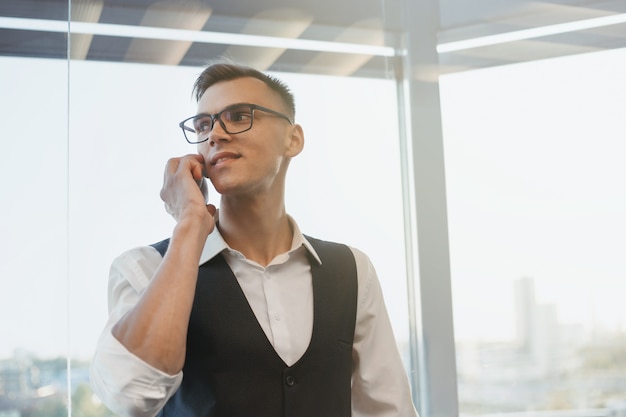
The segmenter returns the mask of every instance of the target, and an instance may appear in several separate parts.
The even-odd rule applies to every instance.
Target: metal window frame
[[[421,417],[454,417],[459,415],[453,318],[443,142],[439,89],[437,38],[439,27],[439,0],[400,0],[396,2],[385,2],[387,15],[401,13],[401,35],[397,49],[400,53],[393,60],[394,76],[397,84],[400,132],[404,204],[411,355],[411,379],[415,403]]]

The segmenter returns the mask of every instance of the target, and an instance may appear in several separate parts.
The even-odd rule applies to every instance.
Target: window
[[[592,410],[589,415],[606,415],[611,410],[623,410],[626,394],[626,316],[622,299],[626,263],[621,253],[624,247],[626,201],[622,181],[626,174],[622,158],[626,150],[623,139],[626,126],[620,110],[626,106],[625,84],[626,50],[621,49],[442,76],[441,83],[453,294],[460,412],[466,414],[571,410]]]
[[[27,6],[0,9],[10,19],[31,28],[1,30],[15,40],[15,50],[3,50],[0,60],[3,121],[2,180],[8,204],[3,205],[0,225],[3,235],[2,281],[9,290],[0,292],[0,315],[4,317],[0,361],[0,417],[14,416],[29,408],[32,416],[68,416],[68,395],[75,415],[109,416],[88,387],[88,364],[107,314],[106,298],[109,267],[114,257],[135,246],[156,242],[168,236],[174,224],[165,211],[158,195],[167,158],[195,151],[195,147],[186,143],[177,123],[197,110],[191,96],[192,85],[207,59],[224,54],[247,59],[285,80],[296,95],[297,121],[305,128],[306,150],[291,163],[286,206],[305,232],[323,239],[343,241],[368,253],[377,269],[400,348],[410,371],[408,308],[402,211],[401,173],[398,164],[400,150],[395,79],[387,73],[383,34],[375,19],[363,20],[355,26],[343,28],[345,21],[311,22],[312,16],[273,15],[266,10],[248,21],[214,10],[194,9],[171,9],[181,2],[166,2],[144,9],[138,6],[119,8],[96,1],[72,1],[71,60],[67,60],[67,4],[58,3],[24,16]],[[123,35],[128,26],[118,27],[119,37],[101,33],[100,23],[136,26],[165,25],[183,16],[176,29],[203,30],[214,35],[253,35],[297,37],[306,29],[308,39],[325,41],[324,48],[350,43],[371,44],[375,55],[226,45],[205,42],[163,41]],[[274,33],[279,18],[290,23],[279,26],[290,33]],[[219,201],[213,190],[211,201]]]

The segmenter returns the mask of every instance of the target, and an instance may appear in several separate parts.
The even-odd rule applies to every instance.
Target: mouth
[[[221,152],[216,154],[211,157],[209,162],[211,166],[213,166],[229,161],[233,160],[238,159],[242,156],[240,155],[235,153],[227,152]]]

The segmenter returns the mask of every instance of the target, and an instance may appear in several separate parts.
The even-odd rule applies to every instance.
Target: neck
[[[291,248],[293,237],[293,232],[286,213],[284,203],[278,204],[272,204],[267,201],[250,199],[244,200],[236,198],[226,198],[222,196],[219,213],[219,230],[227,244],[232,248],[242,253],[247,259],[252,260],[263,266],[267,266],[277,255],[287,252]]]

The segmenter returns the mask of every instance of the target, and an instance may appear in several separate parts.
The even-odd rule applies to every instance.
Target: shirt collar
[[[199,261],[199,265],[202,265],[224,250],[230,248],[221,235],[221,234],[216,226],[207,238]],[[321,260],[313,247],[303,234],[295,221],[291,216],[287,216],[293,231],[293,238],[290,252],[296,250],[302,246],[310,253],[317,262],[317,263],[321,265]]]

